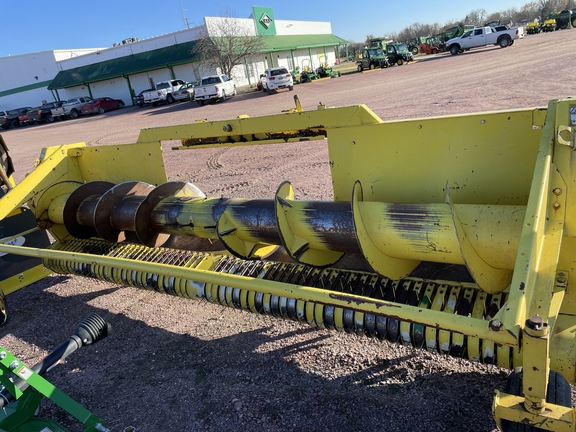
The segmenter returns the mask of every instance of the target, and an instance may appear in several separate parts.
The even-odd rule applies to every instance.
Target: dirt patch
[[[488,431],[496,429],[490,413],[494,387],[502,389],[508,371],[356,335],[314,329],[295,323],[233,310],[210,304],[69,276],[51,276],[8,297],[9,321],[0,330],[0,343],[31,365],[71,334],[75,325],[91,312],[97,312],[113,325],[113,333],[95,346],[83,349],[49,373],[48,379],[96,414],[115,432],[132,425],[138,432],[161,431],[378,431]],[[314,109],[318,103],[339,106],[364,103],[384,120],[423,117],[547,105],[548,100],[576,95],[574,45],[576,30],[528,36],[507,49],[490,47],[456,56],[440,55],[423,58],[413,64],[296,86],[295,91],[272,94],[250,91],[222,103],[199,106],[189,103],[151,108],[129,108],[106,115],[6,131],[3,135],[12,152],[19,182],[31,169],[41,147],[83,141],[92,146],[135,141],[141,128],[189,123],[199,119],[219,120],[245,114],[252,116],[275,114],[294,106],[293,97],[297,93],[305,109]],[[191,181],[209,196],[273,198],[280,182],[291,180],[299,199],[330,200],[332,195],[327,146],[324,141],[174,152],[169,142],[163,145],[168,179]],[[46,403],[42,414],[80,431],[64,413]]]

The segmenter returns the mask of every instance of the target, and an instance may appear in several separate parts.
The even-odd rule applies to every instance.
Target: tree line
[[[418,22],[414,23],[397,33],[387,33],[379,36],[384,36],[391,40],[402,41],[410,41],[416,38],[429,36],[441,33],[447,29],[460,25],[466,25],[481,26],[486,23],[497,21],[505,25],[512,23],[518,23],[523,20],[531,21],[545,17],[554,12],[558,12],[567,8],[576,8],[576,1],[568,0],[540,0],[527,3],[520,8],[511,8],[497,12],[489,13],[484,9],[476,9],[469,12],[463,19],[456,21],[450,21],[443,24],[436,23],[430,24]],[[354,57],[359,54],[370,39],[374,38],[374,35],[368,34],[365,42],[351,42],[348,46],[348,55]]]

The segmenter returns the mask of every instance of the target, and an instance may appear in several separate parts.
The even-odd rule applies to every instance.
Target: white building
[[[0,58],[0,109],[6,110],[19,107],[40,105],[44,101],[63,100],[78,96],[109,97],[121,99],[130,105],[134,95],[143,90],[154,87],[156,82],[176,78],[191,82],[198,81],[201,77],[220,72],[208,69],[201,61],[194,49],[195,42],[205,34],[218,37],[218,29],[222,27],[222,22],[231,18],[205,17],[201,26],[143,40],[129,39],[109,48],[45,52]],[[261,36],[266,48],[259,54],[245,59],[244,64],[234,68],[232,74],[239,87],[255,85],[260,74],[268,67],[285,66],[290,70],[314,69],[323,64],[335,64],[339,46],[347,44],[345,40],[333,35],[330,22],[275,20],[271,8],[253,7],[252,17],[246,19],[234,18],[234,26],[245,30],[246,35]]]

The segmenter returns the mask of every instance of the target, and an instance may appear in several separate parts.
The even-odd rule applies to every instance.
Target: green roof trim
[[[50,90],[59,89],[126,76],[157,69],[189,63],[197,60],[197,56],[194,52],[195,41],[192,41],[146,52],[122,57],[59,72],[47,88]]]
[[[16,94],[23,92],[40,88],[44,88],[48,86],[49,85],[51,81],[44,81],[40,82],[36,82],[36,83],[11,89],[3,91],[0,91],[0,97]]]
[[[200,60],[198,56],[194,51],[195,41],[192,41],[146,52],[122,57],[59,72],[48,86],[48,90],[60,89],[127,76],[148,71],[184,64]],[[262,36],[265,48],[261,51],[262,53],[344,45],[349,42],[332,34],[324,34],[322,35],[304,35]]]
[[[337,36],[329,34],[313,35],[290,35],[262,36],[265,47],[261,52],[267,52],[288,51],[302,49],[333,46],[344,45],[349,44],[349,42]]]

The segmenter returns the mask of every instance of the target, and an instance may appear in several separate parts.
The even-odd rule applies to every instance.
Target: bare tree
[[[222,73],[228,76],[232,76],[233,68],[244,63],[245,58],[263,52],[265,45],[262,37],[254,34],[254,30],[252,25],[247,25],[242,21],[237,19],[233,12],[227,9],[223,15],[219,19],[207,21],[205,29],[200,39],[196,42],[195,51],[206,65],[213,68],[220,68]]]
[[[531,21],[537,19],[541,16],[541,9],[535,0],[524,5],[519,11],[520,19],[527,19]]]
[[[565,0],[537,0],[537,4],[541,12],[542,19],[543,18],[554,12],[559,12],[566,7],[567,1]]]
[[[486,21],[487,13],[485,9],[476,9],[469,12],[465,19],[465,24],[468,24],[476,26],[482,26]]]
[[[410,41],[416,38],[430,36],[436,34],[440,32],[440,26],[438,23],[430,24],[425,24],[418,22],[413,24],[401,31],[398,35],[398,40],[405,41]]]
[[[519,9],[513,8],[488,14],[485,9],[479,9],[473,10],[462,20],[458,21],[448,22],[443,25],[437,23],[433,24],[414,23],[400,31],[397,35],[387,35],[393,40],[409,41],[420,36],[430,36],[441,32],[456,26],[472,25],[476,26],[480,26],[488,22],[499,21],[504,24],[517,23],[524,19],[533,20],[541,17],[543,18],[553,12],[559,12],[567,7],[568,0],[534,0],[527,3]],[[574,5],[576,0],[571,0]]]
[[[507,25],[515,22],[520,21],[519,13],[517,9],[515,8],[511,8],[506,10],[501,11],[501,18],[500,20],[502,24],[506,24]]]
[[[502,22],[504,21],[502,15],[504,14],[501,12],[493,12],[495,13],[490,13],[486,18],[486,22],[494,22],[499,21],[497,22]]]
[[[346,58],[346,52],[348,55],[348,60],[352,58],[354,59],[358,57],[358,56],[362,51],[364,47],[364,43],[352,42],[346,47],[340,47],[340,57],[342,58]]]

